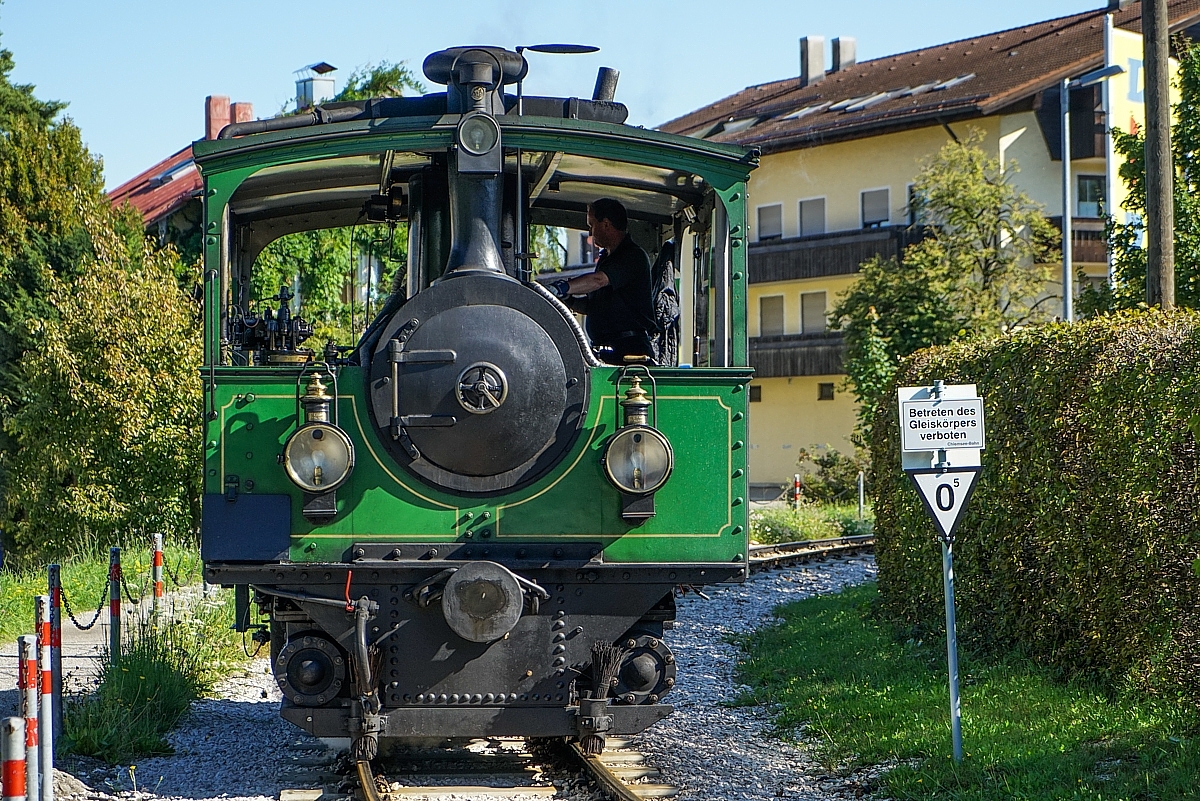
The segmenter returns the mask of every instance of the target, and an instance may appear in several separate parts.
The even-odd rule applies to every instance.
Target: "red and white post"
[[[152,574],[153,589],[152,614],[154,620],[158,618],[162,602],[164,589],[163,576],[163,566],[164,562],[163,551],[163,537],[161,533],[155,533],[153,543]]]
[[[24,721],[18,717],[9,717],[0,721],[0,782],[3,801],[26,801],[26,769],[24,747]]]
[[[25,781],[28,798],[33,801],[39,798],[38,770],[39,760],[37,707],[38,709],[39,685],[37,677],[37,643],[35,635],[23,635],[18,638],[21,700],[21,710],[25,723]]]
[[[54,738],[60,736],[62,731],[62,651],[61,620],[62,591],[60,565],[51,563],[48,568],[48,588],[50,599],[50,645],[52,681],[52,729]]]
[[[794,493],[793,497],[794,501],[794,509],[798,511],[800,507],[801,499],[801,478],[800,474],[794,474],[794,484],[793,489]]]
[[[53,773],[54,767],[53,734],[53,687],[51,663],[51,630],[50,615],[51,601],[49,596],[41,595],[36,598],[38,618],[38,676],[40,680],[40,706],[38,711],[39,745],[39,775],[41,801],[53,801],[54,797]]]
[[[109,627],[110,663],[116,666],[120,661],[121,627],[121,575],[120,547],[110,547],[109,591],[110,615]]]

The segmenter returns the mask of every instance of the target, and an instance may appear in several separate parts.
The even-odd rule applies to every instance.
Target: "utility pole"
[[[1174,253],[1173,164],[1170,137],[1171,110],[1169,89],[1170,77],[1168,69],[1169,39],[1168,0],[1142,0],[1142,27],[1144,46],[1146,129],[1144,157],[1146,170],[1147,302],[1150,306],[1161,305],[1165,310],[1174,307]]]

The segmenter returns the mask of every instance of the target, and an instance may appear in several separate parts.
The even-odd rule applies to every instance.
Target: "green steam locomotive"
[[[300,115],[229,125],[216,140],[196,142],[193,153],[204,177],[204,399],[207,422],[202,548],[207,581],[237,588],[239,627],[258,604],[287,720],[320,737],[349,738],[357,759],[373,758],[382,740],[509,735],[581,738],[594,747],[606,736],[639,732],[668,714],[677,665],[664,636],[675,616],[676,588],[742,580],[747,573],[747,496],[746,183],[757,153],[626,125],[627,109],[613,100],[614,73],[602,71],[593,99],[523,96],[524,55],[497,47],[463,47],[433,53],[423,71],[444,93],[323,105]],[[629,212],[628,235],[666,270],[665,294],[679,297],[679,315],[659,333],[684,345],[604,365],[574,315],[533,271],[529,245],[530,225],[585,229],[588,204],[598,197],[617,198]],[[392,228],[404,223],[408,233],[406,284],[390,295],[356,342],[311,347],[312,329],[286,287],[265,306],[250,292],[256,261],[268,244],[290,233],[358,225]]]

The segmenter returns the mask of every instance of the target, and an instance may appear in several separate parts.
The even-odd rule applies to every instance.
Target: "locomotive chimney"
[[[432,81],[447,85],[447,112],[462,114],[455,133],[455,145],[448,160],[451,248],[443,278],[456,271],[487,271],[504,273],[500,236],[503,196],[503,152],[500,128],[494,117],[505,113],[502,86],[524,78],[527,67],[524,57],[518,53],[495,47],[465,47],[440,51],[427,57],[423,65],[424,74]]]
[[[615,69],[607,67],[600,67],[598,72],[592,100],[611,102],[614,100],[619,76],[619,71]]]

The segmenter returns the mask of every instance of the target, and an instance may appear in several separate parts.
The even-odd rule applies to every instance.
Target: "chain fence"
[[[63,607],[73,625],[78,629],[82,631],[87,631],[94,627],[97,623],[105,603],[108,598],[108,585],[106,581],[102,589],[102,592],[93,617],[89,623],[85,624],[81,624],[74,614],[70,604],[67,592],[64,586],[60,588],[60,595]]]

